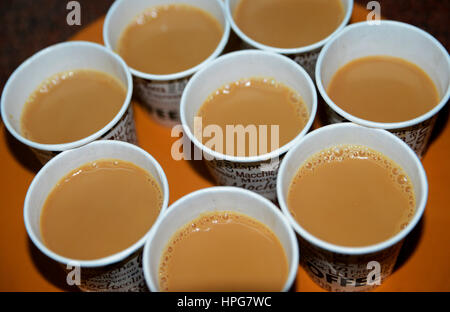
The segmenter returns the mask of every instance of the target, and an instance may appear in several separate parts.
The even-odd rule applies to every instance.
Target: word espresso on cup
[[[190,76],[210,60],[215,58],[222,53],[228,39],[229,31],[229,26],[223,11],[223,4],[218,0],[184,0],[180,1],[158,0],[147,0],[125,1],[121,0],[114,3],[111,7],[107,15],[104,26],[104,40],[107,47],[116,51],[124,58],[135,78],[136,93],[152,114],[156,121],[169,126],[179,123],[179,103],[182,92]]]
[[[314,119],[317,103],[313,82],[305,71],[293,61],[286,57],[274,53],[252,50],[229,53],[219,58],[193,76],[185,90],[181,102],[181,117],[184,135],[172,148],[178,156],[181,144],[189,157],[192,151],[186,138],[195,144],[194,159],[205,158],[208,169],[219,185],[236,186],[252,190],[272,200],[276,199],[275,184],[280,159],[287,150],[309,130]],[[181,129],[174,129],[173,134],[178,135]]]
[[[327,290],[338,291],[363,291],[368,290],[383,282],[391,274],[404,238],[416,226],[424,211],[427,198],[428,187],[425,172],[418,158],[410,148],[401,140],[387,131],[368,128],[349,123],[342,123],[321,128],[310,133],[304,139],[288,152],[281,165],[277,183],[277,189],[280,206],[298,234],[303,266],[314,281]]]
[[[128,68],[121,58],[104,47],[94,43],[75,41],[58,44],[47,48],[35,54],[16,69],[6,84],[1,99],[1,112],[4,123],[9,132],[21,142],[30,147],[43,164],[60,152],[79,147],[99,139],[108,139],[125,141],[137,144],[133,112],[130,102],[133,90],[132,78]]]
[[[143,259],[144,272],[147,283],[151,291],[288,291],[295,277],[298,266],[298,250],[294,232],[281,212],[273,203],[255,193],[235,187],[215,187],[198,191],[183,197],[171,206],[162,218],[158,220],[144,248]]]
[[[322,50],[318,59],[316,71],[316,80],[319,91],[326,103],[326,122],[333,123],[348,121],[368,127],[388,130],[403,139],[421,158],[425,152],[438,113],[446,104],[450,96],[450,56],[442,45],[433,37],[419,28],[403,23],[391,21],[380,21],[378,26],[365,22],[354,24],[347,27],[329,41]]]
[[[166,178],[160,166],[151,156],[141,149],[131,144],[115,141],[98,141],[77,149],[61,153],[43,167],[31,184],[25,200],[24,212],[26,229],[33,243],[45,254],[68,269],[68,278],[76,273],[71,266],[76,265],[81,276],[78,285],[82,291],[141,291],[146,289],[142,274],[141,251],[144,241],[153,225],[168,204],[168,190]]]
[[[330,38],[347,24],[351,16],[353,5],[353,0],[262,0],[258,1],[246,0],[226,0],[226,13],[234,31],[243,42],[244,46],[283,54],[289,56],[302,66],[313,78],[317,58],[321,48]]]

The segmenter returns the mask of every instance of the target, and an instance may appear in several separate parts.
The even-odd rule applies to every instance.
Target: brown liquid
[[[313,156],[304,163],[291,183],[288,196],[288,207],[295,218],[303,228],[311,234],[327,242],[342,246],[361,247],[379,243],[393,237],[410,222],[415,210],[415,198],[412,185],[409,179],[400,167],[382,154],[362,146],[347,146],[343,145],[325,150]]]
[[[332,34],[339,26],[343,20],[345,13],[340,0],[241,0],[237,6],[234,13],[234,19],[240,30],[252,39],[260,43],[270,46],[280,48],[296,48],[309,45],[320,41]]]
[[[90,260],[103,258],[124,250],[134,244],[148,232],[159,214],[162,204],[162,192],[159,185],[147,171],[131,163],[120,160],[110,159],[103,159],[83,165],[65,176],[54,188],[45,201],[41,215],[41,233],[45,245],[57,254],[76,260]]]
[[[205,214],[186,225],[176,233],[166,247],[161,259],[159,277],[161,291],[281,291],[286,281],[288,272],[287,259],[283,248],[277,237],[268,227],[257,221],[244,215],[232,212],[217,212],[209,214]]]
[[[125,30],[121,36],[118,46],[118,52],[124,59],[130,67],[145,73],[160,75],[177,73],[194,67],[209,57],[216,49],[221,39],[223,32],[222,27],[217,20],[206,11],[192,6],[181,4],[158,6],[149,9],[140,14]]]
[[[59,144],[73,142],[87,137],[100,130],[113,120],[120,110],[126,98],[126,88],[115,78],[102,72],[91,70],[77,70],[60,73],[46,80],[38,89],[33,92],[25,104],[21,117],[22,135],[33,142],[45,144]]]
[[[250,78],[231,83],[218,90],[207,99],[198,112],[198,116],[202,118],[203,129],[210,125],[219,125],[223,133],[222,150],[215,146],[207,146],[214,150],[232,156],[254,156],[270,152],[286,144],[292,140],[300,133],[307,123],[309,116],[307,108],[299,94],[283,84],[279,83],[272,79],[258,78]],[[254,124],[258,138],[252,142],[249,134],[239,144],[238,135],[234,135],[234,151],[230,151],[232,144],[227,148],[227,137],[230,142],[233,135],[226,136],[226,125],[242,125],[246,127]],[[274,134],[278,144],[272,144],[272,134],[271,125],[279,125],[279,135]],[[264,131],[259,131],[259,126],[267,126],[267,136]],[[204,135],[204,144],[211,139]],[[262,137],[265,145],[259,143]]]
[[[327,93],[334,103],[346,112],[363,119],[376,122],[399,122],[411,120],[426,113],[438,104],[439,96],[436,87],[430,78],[424,71],[414,64],[402,59],[388,56],[371,56],[358,59],[351,62],[339,69],[333,77],[328,87]]]

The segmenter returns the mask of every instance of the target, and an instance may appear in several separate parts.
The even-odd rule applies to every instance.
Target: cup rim
[[[337,28],[330,34],[325,38],[319,41],[309,45],[301,47],[295,48],[278,48],[266,45],[258,42],[252,39],[248,36],[242,31],[240,29],[235,22],[231,11],[230,4],[230,0],[226,0],[225,5],[226,15],[228,20],[230,21],[231,27],[236,34],[246,43],[258,49],[283,54],[289,55],[294,54],[299,54],[309,52],[317,49],[321,47],[336,34],[340,32],[350,20],[352,13],[354,4],[354,0],[348,0],[348,7],[345,13],[344,18]]]
[[[330,108],[344,118],[352,122],[368,127],[382,129],[398,129],[411,127],[427,120],[431,118],[439,112],[446,104],[450,96],[450,86],[447,87],[447,90],[438,104],[434,108],[422,115],[406,121],[389,123],[383,122],[375,122],[367,120],[354,116],[340,108],[328,95],[323,85],[322,81],[321,72],[323,61],[331,45],[340,39],[346,33],[362,27],[374,27],[375,30],[377,26],[373,26],[365,22],[357,22],[346,27],[330,40],[323,48],[319,54],[315,71],[315,75],[317,87],[322,97]],[[387,25],[393,27],[400,27],[408,31],[412,31],[431,40],[436,47],[445,55],[447,55],[447,66],[450,71],[450,57],[446,50],[440,42],[429,33],[415,26],[405,23],[396,21],[382,20],[380,25]]]
[[[325,250],[335,253],[347,255],[360,255],[378,252],[386,249],[398,243],[402,240],[413,230],[420,220],[424,212],[426,206],[428,195],[428,183],[425,171],[419,158],[409,146],[399,138],[386,130],[370,128],[347,122],[325,126],[311,132],[300,142],[287,153],[280,167],[277,179],[277,193],[279,204],[284,215],[288,218],[296,233],[311,244]],[[282,188],[282,182],[287,170],[287,164],[296,152],[305,144],[314,139],[318,135],[324,133],[337,131],[341,128],[350,128],[356,130],[361,129],[372,132],[375,135],[387,137],[398,144],[399,148],[403,150],[407,157],[411,158],[415,164],[419,172],[419,182],[423,192],[423,195],[417,205],[415,214],[407,226],[395,235],[386,240],[379,243],[361,247],[347,247],[327,242],[315,236],[302,227],[292,215],[289,210]]]
[[[261,162],[276,158],[285,153],[310,130],[315,118],[317,110],[317,92],[314,84],[311,78],[304,68],[286,56],[272,52],[266,51],[248,49],[250,50],[245,50],[228,53],[212,61],[209,65],[193,75],[187,84],[183,92],[180,103],[180,119],[184,132],[197,148],[210,155],[215,159],[220,160],[224,160],[233,162],[250,163]],[[277,59],[281,62],[284,62],[289,64],[305,77],[307,83],[312,95],[312,105],[308,120],[304,127],[291,141],[279,148],[269,153],[256,156],[247,157],[239,156],[233,156],[222,153],[216,152],[202,144],[195,136],[188,125],[186,114],[187,99],[186,98],[188,93],[191,92],[200,76],[207,70],[218,64],[231,58],[250,57],[255,55],[263,55]]]
[[[7,129],[17,140],[26,145],[35,149],[46,151],[63,151],[79,147],[96,140],[106,133],[118,123],[130,106],[133,89],[132,77],[124,61],[120,57],[103,46],[96,43],[84,41],[69,41],[56,44],[45,48],[36,53],[23,62],[11,75],[5,85],[2,94],[0,102],[2,119]],[[10,122],[6,110],[6,101],[5,97],[9,91],[11,84],[15,83],[16,77],[32,63],[37,62],[41,57],[52,53],[56,50],[63,49],[70,49],[74,46],[100,50],[102,53],[106,53],[117,62],[123,70],[126,76],[127,84],[126,86],[127,90],[126,97],[119,111],[109,123],[99,130],[88,136],[79,140],[67,143],[55,144],[45,144],[32,141],[26,138],[16,131]]]
[[[143,149],[130,143],[120,141],[104,140],[102,141],[96,141],[79,148],[65,151],[57,155],[43,166],[34,178],[29,187],[24,202],[24,222],[27,234],[36,247],[49,258],[59,263],[65,264],[76,263],[85,268],[91,268],[102,267],[117,263],[125,259],[139,250],[144,244],[155,225],[167,209],[169,198],[169,190],[167,178],[161,166],[152,155]],[[39,239],[34,231],[29,218],[30,204],[33,199],[31,197],[35,187],[51,168],[55,162],[72,154],[81,153],[95,145],[115,145],[120,146],[124,149],[132,150],[145,156],[148,161],[155,167],[161,181],[160,187],[163,193],[163,200],[160,212],[154,223],[144,235],[136,242],[127,248],[112,255],[97,259],[91,260],[83,260],[71,259],[61,255],[51,250]],[[61,178],[65,175],[62,173]]]
[[[228,186],[216,186],[197,190],[182,197],[175,202],[168,208],[163,216],[157,220],[152,229],[144,245],[143,258],[143,270],[145,279],[148,286],[151,291],[160,291],[158,285],[153,284],[151,271],[149,267],[150,263],[149,255],[152,242],[157,234],[159,229],[164,223],[164,221],[168,216],[176,214],[183,210],[183,206],[186,201],[191,200],[199,196],[215,193],[238,193],[252,198],[267,206],[276,216],[288,233],[290,245],[292,252],[291,263],[288,269],[288,276],[281,292],[287,292],[292,285],[297,275],[299,259],[299,250],[296,237],[294,231],[283,213],[269,200],[258,194],[248,190],[236,187]],[[288,256],[286,253],[286,259]]]
[[[185,78],[190,76],[199,70],[211,61],[218,57],[224,50],[229,38],[230,32],[230,25],[224,11],[223,3],[219,0],[213,0],[220,6],[224,20],[224,27],[222,36],[220,41],[213,53],[210,55],[200,63],[193,67],[180,72],[169,74],[159,75],[142,72],[127,65],[133,76],[147,80],[162,81],[170,81]],[[106,47],[112,51],[114,51],[111,44],[109,36],[112,15],[115,13],[121,3],[127,0],[117,0],[112,4],[107,13],[103,27],[103,40]],[[188,3],[190,0],[183,0]],[[125,29],[121,29],[122,33]]]

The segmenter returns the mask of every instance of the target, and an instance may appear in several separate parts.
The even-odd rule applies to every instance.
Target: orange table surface
[[[423,160],[429,181],[429,198],[424,217],[419,225],[408,237],[402,250],[394,273],[388,280],[374,291],[450,291],[450,208],[448,203],[450,179],[450,128],[448,124],[448,110],[444,110],[440,115],[430,147]],[[29,185],[41,166],[27,148],[13,138],[1,123],[0,128],[0,284],[0,291],[62,291],[71,289],[65,284],[66,278],[59,265],[51,261],[33,246],[26,233],[23,221],[23,203]],[[178,138],[171,138],[171,130],[156,124],[139,104],[134,103],[136,124],[140,146],[154,156],[163,167],[169,182],[171,203],[183,196],[196,190],[214,185],[201,161],[175,161],[170,157],[170,147]],[[102,18],[84,29],[72,39],[92,41],[102,43]],[[295,290],[300,291],[323,291],[307,275],[303,268],[299,267]],[[364,20],[368,13],[361,7],[355,6],[351,22]]]

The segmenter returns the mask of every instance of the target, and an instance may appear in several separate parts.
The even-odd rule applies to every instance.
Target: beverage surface
[[[327,93],[334,103],[346,112],[363,119],[375,122],[382,122],[389,123],[407,121],[423,115],[435,107],[439,101],[439,95],[433,81],[421,68],[410,62],[400,58],[385,56],[371,56],[355,60],[347,64],[337,71],[329,84]]]
[[[187,70],[198,65],[208,58],[216,49],[223,34],[223,28],[217,20],[209,13],[199,8],[182,4],[172,4],[149,8],[137,16],[133,22],[126,28],[120,37],[117,50],[131,68],[145,73],[159,75],[173,74]]]
[[[245,215],[227,211],[221,211],[202,215],[184,226],[174,235],[165,248],[161,258],[159,274],[160,290],[165,291],[281,291],[286,281],[288,272],[287,259],[283,247],[274,233],[265,225],[256,220]]]
[[[302,227],[312,235],[329,243],[350,247],[361,247],[379,243],[396,235],[409,223],[415,212],[415,197],[412,183],[401,167],[380,153],[363,146],[344,145],[330,148],[312,156],[302,165],[291,183],[288,195],[288,206],[293,216]]]
[[[232,156],[255,156],[270,152],[290,142],[301,132],[306,125],[309,118],[308,110],[301,97],[298,93],[285,85],[269,78],[254,78],[244,79],[225,85],[209,96],[198,112],[198,117],[202,118],[202,130],[211,125],[219,126],[223,134],[222,140],[218,140],[216,145],[209,147],[218,152]],[[227,126],[237,126],[242,125],[244,130],[249,126],[249,132],[244,135],[238,135],[242,132],[237,127],[236,133],[227,132]],[[203,133],[204,143],[208,141],[207,135]],[[277,131],[271,126],[279,126]],[[262,130],[259,126],[265,126]]]
[[[41,234],[45,245],[51,250],[60,255],[77,260],[91,260],[103,258],[124,250],[134,244],[148,232],[160,213],[163,199],[161,188],[153,177],[145,170],[131,163],[115,159],[101,159],[94,162],[88,163],[74,170],[61,179],[48,196],[44,204],[41,215]]]
[[[105,73],[93,70],[81,69],[56,74],[43,82],[29,97],[23,108],[21,119],[21,131],[23,136],[32,141],[43,144],[59,144],[73,142],[88,137],[105,127],[119,112],[125,101],[127,92],[125,86],[117,79]]]
[[[260,0],[256,1],[250,0],[241,0],[236,7],[234,14],[234,19],[237,25],[242,32],[252,39],[258,42],[272,47],[289,49],[303,47],[321,41],[333,33],[339,26],[343,20],[345,13],[341,1],[337,0]]]

